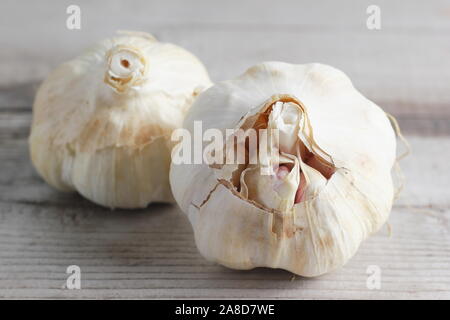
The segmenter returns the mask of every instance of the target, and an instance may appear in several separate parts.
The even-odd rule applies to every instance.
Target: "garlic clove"
[[[260,166],[250,166],[241,173],[241,194],[244,199],[248,199],[256,202],[270,210],[271,209],[282,211],[290,210],[294,206],[296,191],[300,183],[300,175],[298,162],[282,155],[280,165],[274,170],[274,174],[270,175],[266,175],[262,174]],[[245,185],[244,194],[242,191],[242,185]]]
[[[299,130],[300,116],[299,110],[297,106],[290,102],[286,103],[278,102],[273,105],[272,111],[270,114],[268,124],[268,129],[279,129],[279,140],[280,144],[279,149],[281,152],[293,154],[295,153],[295,149],[298,138],[296,136]]]

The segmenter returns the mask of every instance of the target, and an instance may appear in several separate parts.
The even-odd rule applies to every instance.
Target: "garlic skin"
[[[280,151],[279,163],[272,163],[274,175],[261,175],[254,165],[189,165],[172,163],[170,177],[173,194],[180,207],[188,216],[194,231],[196,244],[201,254],[207,259],[235,269],[249,269],[257,267],[281,268],[302,276],[318,276],[342,266],[354,255],[362,241],[381,227],[388,219],[394,196],[391,172],[396,156],[396,137],[388,119],[382,109],[359,93],[344,73],[332,67],[320,64],[295,65],[279,62],[267,62],[252,67],[236,79],[219,83],[202,93],[186,116],[184,127],[192,132],[194,121],[202,121],[203,129],[256,128],[263,120],[265,127],[276,126],[280,131],[279,145],[272,146]]]
[[[198,94],[212,84],[204,65],[193,55],[176,45],[159,42],[149,34],[136,32],[124,32],[117,36],[100,42],[80,56],[57,67],[40,86],[34,101],[32,126],[29,141],[31,159],[39,174],[52,186],[63,191],[77,191],[85,197],[98,204],[112,208],[134,208],[145,207],[151,202],[174,202],[169,185],[170,151],[173,145],[170,139],[171,132],[182,125],[185,114]]]

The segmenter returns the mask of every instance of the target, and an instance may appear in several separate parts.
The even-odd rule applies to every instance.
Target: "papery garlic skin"
[[[39,174],[51,185],[60,190],[76,191],[96,203],[113,208],[134,208],[145,207],[151,202],[173,202],[169,184],[170,152],[173,145],[170,139],[171,132],[182,125],[185,114],[198,94],[212,84],[202,63],[189,52],[172,44],[158,42],[150,34],[130,32],[118,36],[102,41],[80,56],[59,66],[51,73],[38,90],[33,107],[33,121],[29,140],[31,159]]]
[[[242,167],[227,164],[222,166],[171,164],[170,180],[174,196],[181,208],[188,216],[193,228],[198,249],[207,259],[232,268],[247,269],[258,267],[282,268],[303,276],[318,276],[342,266],[354,255],[361,242],[381,227],[388,218],[394,196],[391,172],[396,156],[396,141],[395,134],[383,110],[360,94],[345,74],[334,68],[320,64],[295,65],[278,62],[267,62],[253,67],[236,79],[217,84],[200,95],[185,118],[184,127],[192,131],[194,121],[202,121],[203,129],[216,128],[220,129],[239,128],[255,121],[264,112],[270,112],[268,121],[283,129],[286,136],[280,140],[280,149],[291,153],[293,145],[291,133],[297,131],[297,156],[285,154],[294,164],[287,180],[286,169],[282,167],[281,181],[284,193],[275,190],[279,183],[273,176],[254,175],[250,165],[242,172],[238,188],[229,177]],[[290,116],[279,118],[282,108],[296,108],[285,111],[286,115],[297,108]],[[291,196],[296,190],[291,185],[298,185],[297,195]]]

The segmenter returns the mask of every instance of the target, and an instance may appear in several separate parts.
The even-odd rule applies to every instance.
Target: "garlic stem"
[[[107,70],[105,74],[105,82],[113,88],[116,92],[120,93],[124,92],[129,88],[139,89],[139,87],[145,79],[146,67],[146,61],[143,54],[138,49],[127,46],[119,45],[109,50],[108,55]]]

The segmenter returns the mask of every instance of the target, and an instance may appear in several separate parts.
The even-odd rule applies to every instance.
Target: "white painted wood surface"
[[[334,298],[425,298],[450,299],[450,175],[449,171],[450,125],[450,5],[447,1],[376,1],[269,1],[180,1],[75,1],[42,1],[36,2],[2,1],[0,9],[0,172],[0,298],[308,298],[313,299]],[[189,223],[176,206],[153,205],[144,210],[128,211],[102,209],[75,195],[59,193],[49,187],[36,175],[29,161],[26,141],[31,117],[31,105],[36,86],[54,66],[75,55],[98,39],[111,35],[117,29],[131,29],[152,32],[160,39],[182,45],[198,55],[205,63],[214,81],[234,77],[256,62],[267,60],[281,60],[300,63],[316,61],[331,64],[344,70],[363,93],[397,116],[412,145],[413,154],[402,163],[406,181],[405,189],[395,206],[389,221],[393,231],[390,237],[387,226],[363,244],[354,258],[340,270],[315,279],[298,278],[282,270],[258,269],[250,271],[235,271],[207,262],[197,252]],[[77,32],[65,29],[66,7],[73,2],[79,4],[82,11],[82,29]],[[81,290],[64,290],[67,265],[79,265],[82,271]],[[370,31],[365,27],[368,4],[379,4],[382,15],[382,30]],[[378,265],[382,271],[381,290],[369,290],[366,286],[368,265]]]

